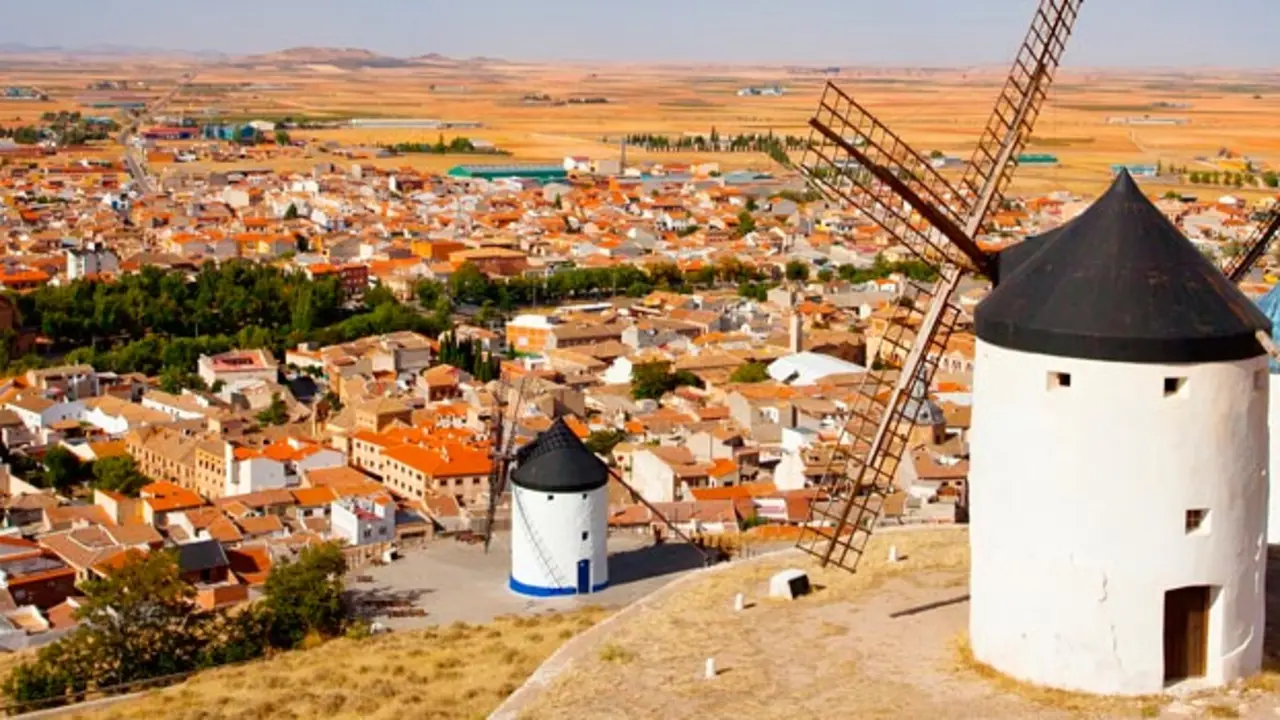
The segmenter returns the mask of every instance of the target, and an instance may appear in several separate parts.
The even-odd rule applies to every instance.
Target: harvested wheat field
[[[50,102],[0,101],[0,126],[34,121],[43,112],[69,108],[98,113],[77,103],[89,80],[121,77],[148,83],[141,95],[159,96],[186,70],[198,72],[197,83],[171,101],[167,113],[232,122],[256,119],[318,121],[424,119],[480,123],[480,127],[442,131],[418,127],[345,127],[295,131],[295,139],[352,146],[434,141],[461,135],[490,141],[512,155],[501,161],[560,162],[567,154],[616,159],[621,138],[628,134],[758,133],[805,135],[827,79],[781,67],[751,66],[542,63],[438,58],[364,66],[328,62],[324,52],[262,56],[251,61],[194,65],[153,60],[143,63],[101,60],[60,63],[14,61],[0,68],[0,83],[38,86],[50,94]],[[1280,167],[1280,82],[1271,71],[1088,70],[1073,66],[1070,53],[1042,111],[1026,152],[1057,156],[1058,165],[1021,167],[1012,192],[1037,193],[1064,189],[1085,193],[1101,192],[1110,182],[1112,163],[1177,165],[1190,171],[1224,169],[1220,150],[1263,169]],[[966,69],[845,68],[834,80],[925,154],[935,150],[967,159],[986,122],[1005,78],[1005,67]],[[626,152],[629,162],[719,162],[724,169],[778,170],[767,155],[749,152],[649,152],[634,146]],[[481,155],[396,158],[396,164],[437,171],[465,162],[493,162]],[[1144,183],[1154,193],[1169,189],[1214,194],[1227,189],[1187,183],[1187,177],[1165,176],[1164,184]],[[316,158],[245,162],[284,170],[307,169]],[[780,97],[737,96],[739,88],[777,85],[786,92]],[[1253,200],[1275,192],[1257,185],[1238,192]],[[608,101],[588,104],[568,102],[585,97]],[[118,153],[118,148],[105,144],[104,154]]]
[[[436,718],[441,720],[484,717],[515,689],[560,645],[604,617],[609,611],[593,608],[569,613],[505,618],[480,626],[457,625],[360,639],[339,639],[313,649],[287,653],[265,661],[205,672],[185,683],[74,718],[193,718]]]
[[[858,575],[815,569],[806,556],[791,552],[709,573],[685,583],[616,619],[589,647],[568,646],[575,659],[537,695],[520,695],[514,715],[531,720],[567,718],[783,718],[810,717],[967,719],[1194,717],[1274,717],[1280,698],[1271,692],[1272,678],[1268,675],[1235,690],[1191,698],[1109,699],[1034,688],[1008,679],[975,662],[966,648],[968,531],[952,529],[883,533],[874,538]],[[798,566],[808,569],[817,591],[793,603],[767,600],[767,579],[779,569]],[[733,596],[745,592],[749,605],[743,613],[732,613]],[[714,656],[719,676],[704,681],[704,661]],[[892,567],[885,562],[890,543],[906,558]]]

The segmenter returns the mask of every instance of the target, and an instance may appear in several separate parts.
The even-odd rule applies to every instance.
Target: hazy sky
[[[250,53],[303,45],[355,46],[395,55],[438,53],[458,57],[481,55],[520,59],[551,59],[915,65],[947,65],[1006,62],[1026,28],[1037,0],[557,0],[58,0],[51,2],[3,0],[0,9],[0,42],[81,47],[99,44]],[[1093,66],[1280,66],[1280,0],[1087,0],[1066,63]]]

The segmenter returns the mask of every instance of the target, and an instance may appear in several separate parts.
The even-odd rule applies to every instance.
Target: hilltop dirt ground
[[[617,157],[616,138],[630,132],[657,134],[767,132],[804,135],[826,79],[818,75],[790,73],[780,68],[530,64],[484,61],[439,63],[409,67],[343,69],[330,64],[201,67],[196,81],[207,86],[182,94],[168,110],[203,117],[210,113],[227,119],[393,117],[482,122],[482,129],[445,132],[488,139],[520,161],[560,161],[564,156]],[[1222,148],[1275,165],[1280,163],[1280,78],[1273,73],[1130,73],[1073,71],[1069,55],[1027,151],[1056,154],[1060,167],[1021,168],[1014,191],[1039,192],[1064,188],[1091,193],[1106,185],[1111,163],[1163,163],[1209,169],[1196,158],[1212,157]],[[834,80],[923,152],[937,150],[967,158],[1004,80],[1003,70],[968,71],[848,70]],[[0,101],[0,125],[30,121],[46,110],[74,109],[87,81],[100,78],[125,78],[149,81],[156,95],[186,69],[177,65],[28,65],[0,64],[0,84],[34,84],[52,95],[51,103]],[[418,129],[297,130],[295,136],[350,144],[437,140],[439,131]],[[762,154],[650,154],[631,148],[629,160],[719,161],[725,169],[772,167]],[[412,156],[374,163],[442,170],[468,160],[466,156]],[[587,96],[608,98],[609,104],[552,106],[522,102],[526,95],[545,94],[556,100]],[[1186,118],[1181,126],[1137,126],[1108,124],[1108,118],[1146,116]],[[787,89],[783,97],[737,97],[739,88],[777,84]],[[278,162],[281,168],[302,169],[315,160],[295,159]],[[228,90],[236,82],[255,86]]]
[[[863,720],[921,718],[932,720],[1221,717],[1274,718],[1280,705],[1275,675],[1268,673],[1230,690],[1180,699],[1164,698],[1110,699],[1036,688],[1012,681],[975,662],[966,647],[968,540],[965,528],[879,534],[873,538],[857,574],[816,569],[806,556],[795,553],[765,558],[695,578],[611,624],[609,632],[586,647],[572,646],[577,657],[544,691],[517,711],[521,719],[666,717],[671,718],[742,718],[850,717]],[[805,567],[817,589],[813,594],[792,603],[767,599],[768,577],[784,567]],[[704,660],[715,657],[719,675],[710,681],[703,678]],[[745,593],[749,606],[739,614],[731,611],[735,593]],[[1275,612],[1267,634],[1270,653],[1278,647]],[[885,559],[889,545],[895,545],[904,561],[890,566]],[[1280,595],[1280,582],[1273,571],[1269,591],[1273,604]]]

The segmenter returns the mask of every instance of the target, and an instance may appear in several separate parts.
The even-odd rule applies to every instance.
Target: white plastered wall
[[[579,560],[590,559],[591,585],[594,589],[608,583],[607,551],[608,513],[607,487],[576,493],[549,493],[513,486],[512,551],[511,578],[522,585],[543,590],[574,590],[577,585],[577,568]]]
[[[971,643],[976,658],[1013,677],[1043,685],[1104,694],[1154,694],[1164,688],[1164,592],[1188,586],[1212,586],[1205,685],[1221,684],[1260,670],[1264,616],[1268,450],[1267,413],[1269,392],[1265,358],[1199,365],[1144,365],[1063,358],[1013,351],[981,341],[977,343],[971,440]],[[1207,521],[1198,531],[1186,532],[1188,510],[1208,510]],[[1055,387],[1054,373],[1070,374],[1070,387]],[[1166,397],[1166,377],[1185,381]]]

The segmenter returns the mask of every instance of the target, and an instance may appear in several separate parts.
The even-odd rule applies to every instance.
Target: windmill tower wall
[[[1198,365],[1151,365],[1062,358],[1007,349],[979,340],[975,368],[971,474],[971,643],[976,658],[1023,681],[1108,695],[1161,693],[1165,683],[1164,611],[1167,590],[1207,585],[1209,601],[1205,683],[1213,686],[1253,674],[1261,665],[1264,600],[1268,389],[1265,358]],[[1186,378],[1179,393],[1166,398],[1165,378]],[[1188,512],[1208,511],[1200,526],[1188,532]],[[1070,374],[1070,387],[1058,384],[1058,373]]]
[[[1268,415],[1270,456],[1269,471],[1270,488],[1268,504],[1268,544],[1280,544],[1280,487],[1276,487],[1276,483],[1280,483],[1280,374],[1270,373],[1269,378],[1270,399]]]
[[[608,497],[606,487],[574,493],[550,493],[513,486],[512,491],[512,560],[510,588],[518,593],[540,597],[579,594],[580,563],[586,562],[588,592],[597,592],[608,585],[607,542]]]

